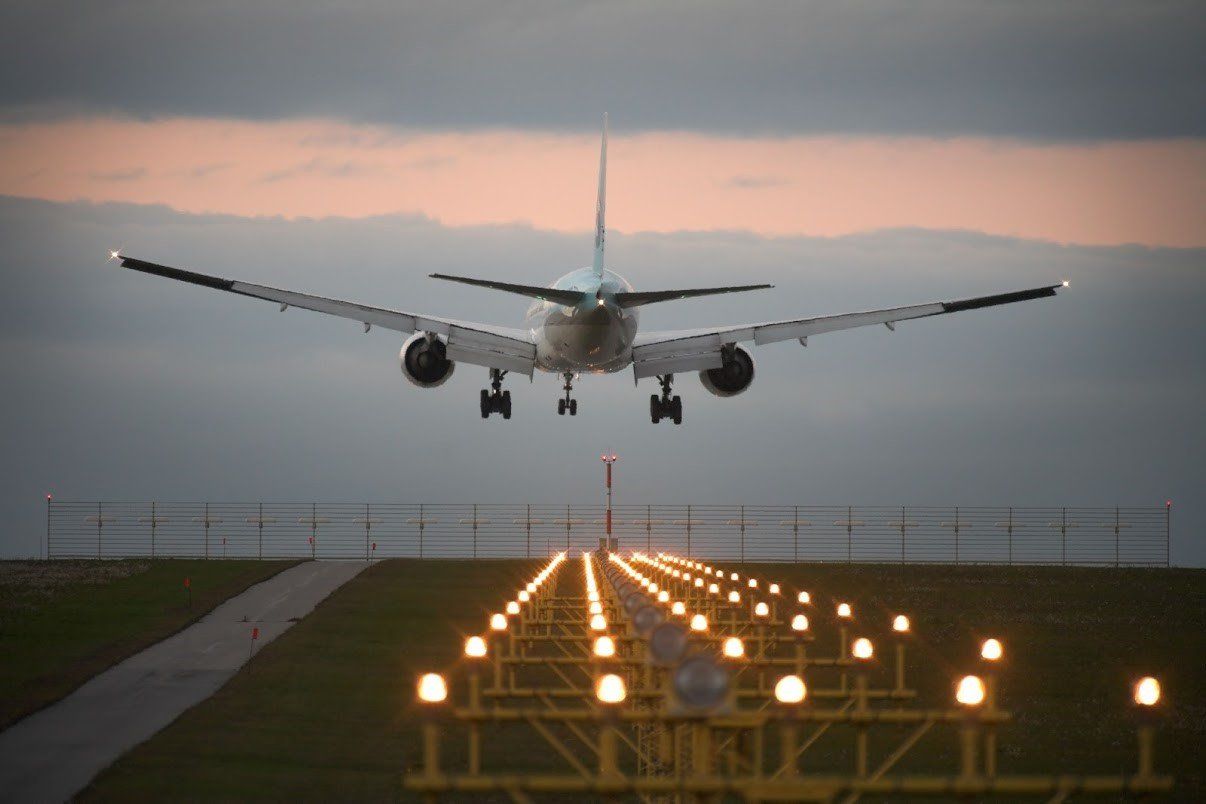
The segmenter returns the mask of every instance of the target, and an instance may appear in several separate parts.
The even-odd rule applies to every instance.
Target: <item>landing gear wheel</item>
[[[673,397],[671,404],[671,416],[675,425],[680,425],[682,421],[682,406],[681,397],[677,395]]]
[[[480,395],[480,407],[481,417],[484,419],[488,418],[491,412],[492,405],[491,402],[490,394],[486,389],[482,389]]]
[[[650,396],[650,409],[651,421],[656,424],[660,422],[661,414],[661,404],[658,396],[655,394]]]
[[[511,398],[509,390],[502,392],[501,401],[501,411],[504,419],[510,420],[511,416]]]
[[[568,408],[570,416],[576,416],[577,408],[577,400],[570,400]]]
[[[490,369],[490,375],[491,389],[482,389],[480,393],[480,407],[482,419],[488,418],[494,412],[501,413],[504,419],[509,419],[511,415],[511,402],[510,393],[501,389],[502,381],[507,372],[499,369]]]
[[[563,399],[558,399],[558,415],[565,415],[566,411],[566,401]]]

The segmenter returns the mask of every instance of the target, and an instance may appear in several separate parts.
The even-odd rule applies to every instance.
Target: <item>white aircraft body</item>
[[[805,345],[812,335],[879,324],[894,331],[896,322],[1052,296],[1068,282],[989,296],[827,316],[705,328],[682,331],[638,332],[639,306],[697,296],[770,288],[767,284],[694,289],[638,292],[622,277],[604,267],[607,126],[605,115],[599,172],[593,264],[560,277],[547,288],[438,274],[431,277],[514,293],[535,298],[526,315],[527,329],[511,329],[354,303],[202,274],[136,259],[113,251],[110,256],[126,268],[278,303],[282,312],[293,306],[362,322],[366,333],[373,326],[412,334],[399,351],[402,373],[412,383],[426,389],[443,385],[459,361],[488,368],[491,388],[480,391],[480,413],[484,419],[496,412],[510,419],[511,395],[500,387],[508,372],[532,377],[536,369],[564,376],[564,396],[558,400],[558,414],[577,415],[577,400],[572,397],[573,381],[582,373],[610,373],[633,367],[634,381],[655,376],[663,389],[650,397],[650,418],[655,424],[663,418],[682,423],[681,397],[671,394],[674,374],[697,370],[706,389],[719,396],[735,396],[750,387],[754,377],[754,360],[744,344],[760,345],[794,339]]]

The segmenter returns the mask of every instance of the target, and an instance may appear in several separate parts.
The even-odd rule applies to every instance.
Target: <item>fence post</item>
[[[959,508],[957,505],[955,508],[954,531],[954,557],[956,567],[959,563],[959,541],[960,531]]]
[[[99,501],[97,504],[97,555],[98,559],[102,557],[102,538],[103,516],[103,504]]]
[[[424,559],[424,537],[425,521],[424,504],[420,504],[419,531],[419,558]]]
[[[1061,564],[1065,566],[1067,562],[1066,549],[1066,533],[1067,529],[1066,514],[1066,507],[1061,508]]]
[[[692,556],[692,507],[689,503],[687,506],[687,529],[686,533],[687,541],[687,556],[689,560]]]
[[[203,540],[203,555],[204,559],[208,560],[208,547],[210,520],[209,513],[209,503],[204,503]]]
[[[745,548],[745,529],[744,504],[740,508],[740,563],[744,566]]]
[[[852,506],[848,506],[848,513],[846,522],[848,541],[848,553],[847,562],[852,563],[852,531],[853,527]]]
[[[570,549],[571,537],[571,507],[567,503],[566,510],[566,551],[568,555]]]
[[[531,507],[530,503],[526,505],[526,533],[525,552],[527,558],[531,558],[531,548],[530,544],[531,534]]]
[[[156,502],[152,500],[151,507],[151,534],[150,553],[152,560],[155,556],[156,536],[157,521]]]
[[[48,561],[49,557],[51,536],[51,517],[52,495],[47,493],[46,498],[46,539],[44,556]]]
[[[1115,525],[1114,529],[1115,541],[1115,566],[1117,569],[1120,565],[1120,526],[1119,507],[1115,506]]]
[[[901,532],[901,562],[903,565],[906,561],[906,507],[902,505],[901,510],[900,530]]]
[[[472,508],[472,514],[473,518],[472,521],[473,541],[472,546],[473,558],[477,559],[477,533],[478,529],[477,512],[477,504],[474,504]]]
[[[1166,567],[1171,566],[1171,500],[1166,500]]]
[[[646,521],[647,537],[647,547],[646,552],[652,552],[651,543],[652,513],[651,505],[647,505],[647,517]]]
[[[257,555],[259,560],[263,560],[263,529],[264,525],[263,512],[263,504],[261,500],[258,505],[258,536]]]
[[[365,557],[366,561],[370,560],[370,504],[366,503],[365,508]]]
[[[1013,545],[1012,537],[1013,533],[1012,514],[1012,507],[1009,507],[1008,512],[1008,522],[1007,526],[1008,544],[1008,565],[1012,567]]]
[[[793,506],[793,563],[799,563],[798,548],[799,522],[798,511],[798,505]]]
[[[312,560],[316,559],[317,535],[317,526],[316,503],[312,502],[312,510],[311,527],[312,525],[311,544]]]

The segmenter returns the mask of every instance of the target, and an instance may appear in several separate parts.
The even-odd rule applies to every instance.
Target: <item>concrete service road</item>
[[[259,627],[258,649],[278,636],[368,565],[363,561],[312,561],[290,568],[227,601],[192,626],[148,648],[91,679],[64,699],[23,719],[0,734],[0,799],[6,802],[54,802],[68,800],[126,751],[149,738],[191,707],[213,694],[248,660],[251,628]]]

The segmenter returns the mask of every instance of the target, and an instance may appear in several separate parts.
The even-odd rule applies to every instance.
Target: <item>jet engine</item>
[[[722,397],[732,397],[744,392],[753,382],[755,371],[754,361],[749,352],[740,346],[733,345],[722,350],[723,364],[721,368],[699,371],[699,377],[704,387],[714,395]]]
[[[403,375],[414,385],[425,388],[440,387],[453,373],[456,363],[446,357],[446,344],[437,336],[421,332],[410,337],[402,346],[400,352],[400,362]]]

